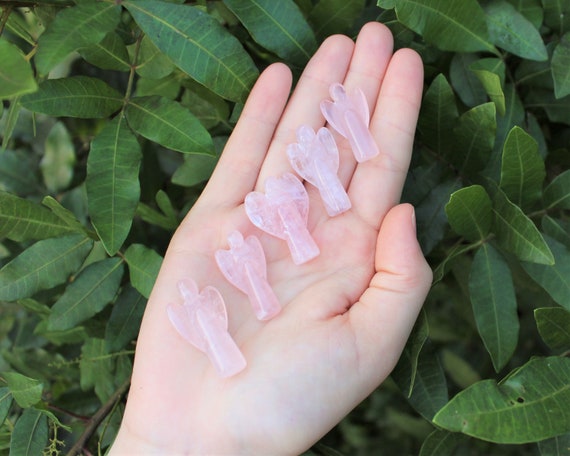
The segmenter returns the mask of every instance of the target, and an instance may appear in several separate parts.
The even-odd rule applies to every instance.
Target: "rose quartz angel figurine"
[[[346,192],[337,175],[339,164],[339,152],[333,137],[328,128],[320,128],[316,134],[312,128],[303,124],[297,131],[298,143],[290,144],[287,148],[287,154],[294,170],[304,179],[318,188],[328,214],[332,217],[351,209],[351,203]]]
[[[230,377],[242,371],[246,366],[246,362],[241,352],[228,332],[228,320],[224,300],[216,288],[207,285],[200,293],[194,280],[187,279],[179,283],[179,290],[183,298],[183,305],[168,304],[167,313],[172,324],[180,335],[188,342],[207,355],[221,377]]]
[[[372,158],[379,154],[379,149],[369,130],[370,115],[368,104],[363,92],[358,88],[354,89],[350,94],[347,94],[343,85],[336,83],[331,85],[330,92],[333,101],[327,100],[322,101],[320,106],[323,114],[328,123],[340,134],[348,139],[355,157],[358,162],[363,162]]]
[[[265,184],[265,194],[260,192],[250,192],[245,199],[245,210],[252,223],[262,230],[276,237],[286,240],[292,256],[293,262],[298,265],[307,262],[320,254],[319,248],[311,236],[307,228],[309,205],[309,198],[304,186],[293,173],[286,173],[279,177],[269,177]]]
[[[269,320],[280,312],[281,306],[267,280],[266,260],[262,246],[258,238],[252,235],[244,239],[240,231],[233,231],[228,237],[229,250],[220,249],[215,252],[215,258],[220,270],[229,282],[248,296],[255,314],[259,320]]]

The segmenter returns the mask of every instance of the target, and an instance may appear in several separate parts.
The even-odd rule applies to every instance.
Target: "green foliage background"
[[[284,61],[297,76],[323,39],[334,33],[356,34],[365,21],[377,20],[391,27],[398,47],[416,48],[425,62],[425,91],[412,164],[403,198],[416,206],[419,240],[435,272],[433,288],[393,376],[306,454],[340,455],[570,454],[570,152],[570,2],[557,0],[362,0],[226,0],[222,1],[146,0],[100,1],[92,0],[2,0],[0,24],[0,292],[0,454],[18,455],[104,453],[119,427],[139,323],[170,235],[203,189],[258,73],[271,62]]]

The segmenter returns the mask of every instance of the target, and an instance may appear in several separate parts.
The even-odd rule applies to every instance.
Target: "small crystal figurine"
[[[358,162],[363,162],[372,158],[379,154],[379,149],[369,130],[370,115],[368,105],[363,92],[357,88],[349,94],[347,94],[343,85],[336,83],[331,85],[330,92],[333,101],[325,100],[321,102],[321,110],[328,123],[340,134],[348,139],[355,157]]]
[[[252,223],[262,230],[276,237],[286,240],[292,256],[293,262],[298,265],[307,262],[320,254],[319,248],[311,236],[307,228],[309,205],[309,198],[304,186],[294,174],[286,173],[279,177],[269,177],[265,184],[265,194],[260,192],[250,192],[245,199],[245,210]]]
[[[261,244],[258,238],[252,235],[244,239],[240,231],[233,231],[228,237],[229,250],[220,249],[215,252],[215,258],[219,268],[227,280],[233,285],[248,296],[255,314],[259,320],[269,320],[278,314],[282,308],[267,280],[267,272],[265,255]]]
[[[242,371],[246,366],[245,358],[228,332],[228,320],[224,300],[216,288],[207,285],[200,293],[194,280],[187,279],[180,282],[178,286],[183,299],[183,305],[168,304],[167,313],[172,324],[180,335],[191,344],[207,355],[221,377],[230,377]]]
[[[328,214],[332,217],[351,209],[351,203],[345,190],[337,175],[339,166],[339,152],[333,137],[328,128],[320,128],[316,134],[312,128],[303,124],[297,131],[297,143],[290,144],[287,148],[287,154],[294,170],[303,178],[318,188]]]

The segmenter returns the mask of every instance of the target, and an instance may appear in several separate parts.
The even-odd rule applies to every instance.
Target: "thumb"
[[[378,235],[375,260],[375,273],[368,288],[357,303],[350,310],[350,320],[355,336],[361,363],[361,371],[372,389],[387,377],[397,362],[428,292],[432,281],[432,272],[423,255],[416,237],[415,215],[413,207],[408,204],[402,204],[392,208],[385,216]]]

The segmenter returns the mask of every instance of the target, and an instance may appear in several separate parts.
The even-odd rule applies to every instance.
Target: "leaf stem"
[[[3,32],[5,27],[13,8],[11,5],[7,5],[2,7],[2,14],[0,17],[0,36],[1,36]]]
[[[97,411],[89,420],[83,432],[67,454],[67,456],[75,456],[83,454],[84,447],[88,441],[95,432],[99,426],[107,416],[114,408],[116,403],[119,402],[130,386],[130,378],[123,383],[107,401],[107,402],[100,407]]]
[[[57,406],[52,404],[47,405],[48,409],[49,409],[60,413],[71,417],[84,422],[88,422],[90,419],[88,416],[80,415],[73,412]]]
[[[144,35],[142,32],[137,38],[135,45],[135,48],[130,68],[129,78],[125,95],[124,102],[123,110],[129,102],[132,92],[136,71],[138,58],[140,50],[141,43]]]

